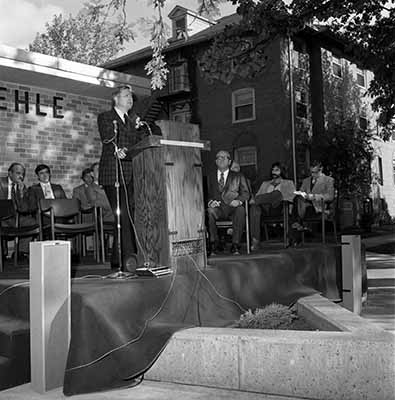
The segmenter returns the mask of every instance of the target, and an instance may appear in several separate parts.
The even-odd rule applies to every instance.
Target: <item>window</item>
[[[232,122],[235,123],[247,121],[255,119],[255,93],[253,88],[244,88],[236,91],[232,93]]]
[[[393,176],[393,182],[395,186],[395,154],[394,152],[392,159]]]
[[[302,70],[307,71],[309,70],[309,62],[308,55],[299,51],[295,49],[294,48],[293,55],[293,61],[294,67]]]
[[[174,20],[173,25],[173,34],[174,38],[179,39],[185,39],[187,36],[186,17],[184,14],[183,16],[178,18]]]
[[[240,170],[251,183],[256,179],[257,165],[257,150],[255,146],[246,146],[235,149],[234,154],[234,159],[240,166]]]
[[[365,130],[369,129],[368,128],[368,121],[366,111],[366,109],[362,109],[359,118],[359,125],[360,129]]]
[[[342,61],[341,59],[334,56],[332,56],[332,72],[334,76],[338,77],[342,77]]]
[[[378,180],[380,185],[383,185],[383,172],[382,159],[379,155],[377,158],[377,162]]]
[[[170,104],[170,120],[176,121],[178,122],[189,123],[191,118],[191,111],[190,104],[187,102],[176,102]]]
[[[356,69],[356,76],[357,84],[360,86],[365,88],[366,86],[366,84],[365,71],[361,69],[357,68]]]
[[[304,90],[298,90],[296,91],[295,91],[296,111],[296,116],[300,118],[304,118],[306,119],[308,115],[308,96],[306,91]]]
[[[189,83],[188,68],[186,61],[181,64],[177,65],[170,68],[169,81],[169,89],[170,93],[174,92],[185,91],[190,91]]]

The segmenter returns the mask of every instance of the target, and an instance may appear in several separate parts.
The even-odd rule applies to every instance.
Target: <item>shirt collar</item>
[[[114,108],[116,112],[123,122],[125,123],[124,115],[126,114],[128,114],[122,111],[118,108],[114,106]]]

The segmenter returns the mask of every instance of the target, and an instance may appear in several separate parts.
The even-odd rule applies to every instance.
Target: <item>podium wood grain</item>
[[[205,250],[203,237],[204,213],[202,182],[201,157],[199,148],[165,144],[160,147],[150,147],[139,153],[133,160],[133,165],[135,176],[135,216],[136,228],[143,250],[139,255],[139,263],[148,260],[156,264],[171,266],[181,271],[196,267],[203,268],[205,261]],[[192,142],[199,139],[199,128],[195,125],[178,123],[171,121],[160,121],[156,123],[161,127],[164,139]]]

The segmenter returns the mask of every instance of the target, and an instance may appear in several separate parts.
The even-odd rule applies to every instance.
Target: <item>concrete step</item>
[[[26,354],[30,355],[30,337],[29,322],[9,316],[0,315],[0,355],[2,356],[14,358],[26,358]]]
[[[25,320],[23,320],[6,315],[0,315],[0,390],[16,386],[30,381],[30,336],[29,323]]]

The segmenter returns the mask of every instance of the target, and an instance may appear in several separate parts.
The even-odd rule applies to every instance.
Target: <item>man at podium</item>
[[[236,255],[240,254],[240,244],[241,236],[245,227],[245,210],[243,203],[250,198],[249,188],[246,179],[242,173],[230,170],[231,160],[230,153],[226,151],[222,150],[217,153],[216,158],[217,172],[209,188],[209,197],[207,213],[208,217],[210,247],[211,255],[224,250],[219,241],[216,223],[217,220],[226,219],[231,217],[233,226],[231,252]]]
[[[127,157],[127,151],[140,140],[140,136],[136,129],[136,116],[130,115],[134,104],[137,99],[130,86],[124,85],[116,89],[112,94],[113,108],[109,111],[104,112],[98,115],[98,127],[101,140],[103,144],[99,167],[99,184],[102,185],[110,203],[112,209],[115,216],[117,215],[117,197],[115,184],[117,175],[117,167],[118,167],[120,206],[121,240],[122,266],[127,266],[127,268],[131,273],[136,267],[136,243],[129,215],[128,208],[132,217],[133,215],[133,180],[132,161],[130,157]],[[117,222],[115,219],[114,228],[114,237],[111,264],[111,268],[115,269],[119,268],[120,262],[117,250]],[[115,157],[115,145],[118,149],[117,157]],[[116,162],[118,157],[119,163]]]

